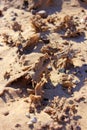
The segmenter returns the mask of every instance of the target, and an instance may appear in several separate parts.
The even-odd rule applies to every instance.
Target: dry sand
[[[23,2],[19,0],[7,1],[0,0],[0,130],[87,130],[87,3],[81,2],[77,0],[57,0],[53,3],[50,4],[42,1],[42,2],[37,8],[33,9],[36,4],[32,8],[31,4],[27,6],[23,6]],[[37,108],[35,113],[29,113],[29,93],[30,93],[29,89],[33,89],[31,81],[28,76],[35,72],[35,77],[30,76],[34,79],[37,83],[41,81],[41,77],[40,77],[39,73],[43,74],[44,72],[47,83],[43,87],[44,93],[43,95],[44,97],[40,107]],[[61,21],[63,21],[65,16],[74,16],[74,23],[76,20],[76,27],[80,28],[80,35],[78,31],[74,36],[70,35],[68,39],[65,33],[68,28],[66,21],[62,29],[58,29],[60,26]],[[45,54],[42,53],[40,49],[44,46],[49,46],[52,48],[44,51],[44,53],[47,52],[50,60],[50,63],[43,67],[41,60]],[[32,24],[32,20],[37,16],[32,14],[41,10],[45,10],[48,17],[44,18],[39,17],[35,19],[38,31]],[[66,69],[62,62],[65,64],[64,60],[64,56],[67,57],[69,55],[74,67],[70,66]],[[48,74],[45,72],[48,72],[47,68],[52,69],[50,72],[50,79],[47,79]],[[36,122],[29,125],[28,123],[31,123],[31,119],[35,117],[37,120]],[[68,106],[70,110],[69,113],[65,115],[65,111]],[[68,81],[67,88],[63,89],[65,81]],[[69,54],[65,49],[69,47],[69,44],[71,45]],[[18,24],[16,28],[17,30],[13,26],[16,21]],[[64,51],[63,56],[57,60],[58,56],[62,55],[62,51]],[[66,77],[64,82],[63,79],[63,74]],[[73,26],[70,21],[68,25]],[[60,67],[57,66],[61,61]],[[57,64],[56,68],[53,64]],[[46,65],[46,59],[44,63]],[[64,114],[64,120],[62,117]],[[56,48],[58,49],[56,52]],[[49,113],[47,109],[49,109]],[[76,110],[76,112],[72,111]],[[36,71],[33,70],[36,69]]]

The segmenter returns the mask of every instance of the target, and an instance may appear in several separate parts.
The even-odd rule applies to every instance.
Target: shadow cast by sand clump
[[[57,0],[53,1],[55,0],[43,0],[45,1],[41,0],[10,0],[12,1],[6,0],[8,1],[1,1],[2,4],[7,5],[10,7],[14,6],[14,7],[18,9],[22,9],[26,11],[34,10],[37,11],[45,9],[47,11],[48,11],[49,14],[52,14],[57,11],[60,12],[62,8],[63,0],[59,0],[61,1]]]
[[[84,8],[85,9],[87,9],[87,2],[84,1],[86,0],[78,0],[80,4],[80,6]]]
[[[78,77],[80,81],[76,87],[76,89],[75,87],[73,91],[75,92],[76,91],[80,91],[81,88],[84,87],[85,83],[85,81],[87,78],[87,64],[82,64],[84,65],[80,67],[76,67],[75,71],[76,73],[77,78]]]
[[[79,44],[87,41],[86,37],[85,39],[85,34],[81,35],[82,36],[79,35],[76,37],[71,38],[73,37],[70,38],[62,38],[68,41],[71,41],[75,42]]]

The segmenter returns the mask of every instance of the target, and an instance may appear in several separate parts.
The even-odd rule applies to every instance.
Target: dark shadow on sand
[[[80,44],[87,41],[87,37],[86,39],[85,35],[81,35],[83,36],[79,36],[74,38],[62,38],[68,41],[70,41],[75,42]]]
[[[87,2],[83,2],[80,0],[78,0],[80,4],[80,6],[84,8],[85,9],[87,9]]]
[[[42,7],[37,10],[39,11],[40,10],[44,10],[45,9],[49,15],[53,14],[57,12],[60,12],[62,10],[63,0],[55,0],[54,4],[51,6],[51,5],[48,7]]]

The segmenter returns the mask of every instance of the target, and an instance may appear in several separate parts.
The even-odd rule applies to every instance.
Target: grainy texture
[[[0,27],[0,130],[32,130],[87,130],[87,80],[87,3],[83,1],[79,0],[0,0],[0,18],[1,22]]]

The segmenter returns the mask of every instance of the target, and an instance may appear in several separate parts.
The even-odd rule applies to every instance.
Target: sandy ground
[[[10,2],[4,3],[4,1],[0,1],[0,9],[2,14],[0,14],[0,130],[87,130],[87,5],[86,3],[74,0],[60,0],[60,2],[57,1],[57,4],[53,6],[53,5],[46,7],[41,7],[37,10],[30,11],[27,9],[15,8],[15,4],[11,5],[8,3]],[[27,86],[22,77],[30,74],[32,69],[38,61],[41,56],[42,58],[44,54],[40,51],[42,47],[47,45],[51,46],[52,48],[56,48],[60,49],[55,53],[54,51],[54,57],[50,56],[51,63],[49,64],[52,70],[50,73],[50,82],[49,79],[43,88],[44,92],[44,98],[42,103],[37,112],[33,113],[29,113],[29,93],[28,89],[32,89],[32,85],[28,83]],[[61,30],[55,29],[66,15],[73,16],[76,18],[76,22],[78,23],[78,27],[82,29],[82,35],[77,37],[71,37],[67,38],[60,35],[64,35],[65,30]],[[63,69],[65,68],[55,68],[53,65],[53,59],[56,55],[58,53],[65,50],[64,47],[68,47],[69,42],[73,51],[71,55],[75,54],[72,59],[74,68],[71,67],[65,71]],[[40,19],[45,22],[42,23],[46,23],[46,31],[41,31],[36,32],[35,27],[33,27],[32,22],[33,15],[32,12],[36,11],[37,12],[41,10],[45,10],[48,16],[48,17]],[[36,33],[40,33],[40,35],[46,37],[45,43],[40,39],[33,48],[30,46],[29,50],[22,50],[16,45],[17,41],[21,43],[23,42],[22,38],[27,41],[27,40]],[[66,75],[66,81],[68,76],[72,76],[69,79],[69,84],[74,82],[74,86],[72,86],[72,93],[70,87],[70,92],[67,92],[69,85],[63,90],[63,82],[61,86],[60,80],[62,75]],[[67,117],[68,121],[60,119],[55,119],[54,114],[56,116],[65,114],[64,111],[65,106],[65,110],[70,104],[70,112]],[[15,31],[13,28],[14,21],[21,25],[21,29]],[[73,106],[75,107],[76,113],[72,112],[73,110]],[[55,101],[57,96],[58,97],[57,106]],[[34,118],[37,119],[34,123],[30,120],[33,119],[34,121]],[[5,39],[6,34],[11,38]],[[22,3],[16,1],[16,5]],[[51,22],[47,22],[47,19],[51,19]],[[47,107],[49,107],[49,112],[46,111]],[[23,37],[19,37],[20,32]],[[59,20],[53,20],[58,17]],[[51,107],[53,101],[54,107]],[[38,75],[39,71],[38,70],[36,75]],[[41,67],[39,63],[38,68]],[[49,42],[47,42],[47,39],[49,39]],[[27,69],[32,68],[29,70]],[[57,61],[60,62],[60,60]],[[17,27],[18,29],[18,24]],[[66,43],[68,44],[63,44]]]

